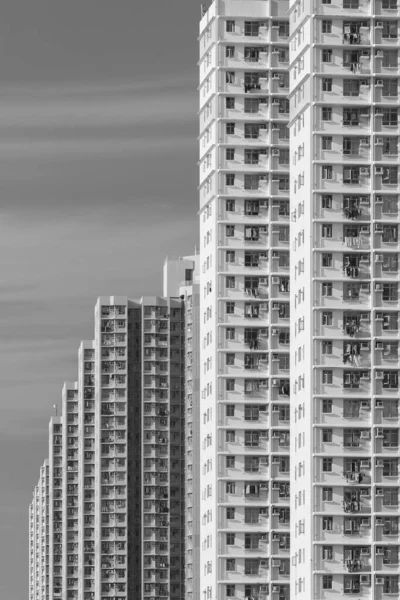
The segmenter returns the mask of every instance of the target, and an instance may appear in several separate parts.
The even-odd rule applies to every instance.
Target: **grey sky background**
[[[93,307],[98,295],[118,294],[135,296],[144,293],[161,293],[162,262],[167,253],[191,254],[197,237],[197,91],[197,40],[200,3],[190,0],[81,0],[3,0],[0,27],[0,369],[1,393],[0,451],[0,599],[24,600],[28,599],[28,507],[43,459],[47,456],[47,432],[53,404],[59,403],[62,382],[76,379],[78,341],[93,338]]]

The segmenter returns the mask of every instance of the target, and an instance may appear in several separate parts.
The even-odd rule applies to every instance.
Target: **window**
[[[235,534],[233,533],[227,533],[226,538],[226,544],[229,545],[234,545],[235,543]]]
[[[235,72],[233,71],[227,71],[226,74],[226,83],[230,84],[234,84],[235,82]]]
[[[235,303],[233,302],[227,302],[226,305],[226,314],[234,314],[235,312]]]
[[[255,507],[245,507],[245,523],[247,523],[258,524],[259,522],[260,509]]]
[[[226,159],[227,161],[231,161],[235,159],[235,149],[233,148],[227,148],[226,151]]]
[[[398,506],[398,488],[384,488],[383,502],[383,506]]]
[[[332,137],[330,136],[323,136],[322,139],[322,149],[325,150],[332,150]],[[330,178],[332,178],[331,176]],[[332,167],[331,168],[332,170]]]
[[[226,105],[226,109],[229,110],[235,109],[235,98],[233,97],[226,97],[226,102],[225,100]],[[234,124],[230,124],[233,125],[234,127]],[[227,132],[228,134],[228,131]]]
[[[227,212],[234,212],[235,210],[235,200],[229,199],[227,199],[225,203],[225,207]]]
[[[236,256],[235,255],[235,251],[226,251],[226,262],[229,263],[234,263],[235,261]]]
[[[259,406],[245,406],[245,420],[250,421],[258,421],[259,419]]]
[[[384,283],[383,286],[383,290],[382,297],[383,301],[388,302],[392,302],[397,301],[398,297],[398,290],[397,283]]]
[[[233,572],[236,570],[236,566],[235,559],[231,558],[230,558],[226,560],[226,571],[229,572]]]
[[[383,476],[390,477],[397,477],[398,475],[398,459],[384,459],[383,462]]]
[[[225,412],[227,417],[234,417],[235,415],[235,405],[233,404],[227,404],[226,407]]]
[[[322,529],[325,531],[332,531],[333,527],[333,517],[329,516],[322,518]]]
[[[227,353],[226,356],[226,365],[229,366],[233,366],[235,363],[235,354],[233,353]]]
[[[382,0],[382,8],[385,10],[392,10],[397,8],[397,0]]]
[[[235,174],[226,174],[226,186],[234,186],[235,184]]]
[[[324,20],[326,19],[322,20],[322,33],[325,34],[331,34],[332,32],[332,21],[330,20]]]
[[[322,373],[322,380],[323,384],[332,384],[333,380],[333,374],[332,370],[323,370]]]
[[[398,65],[398,55],[397,50],[384,50],[383,53],[383,61],[382,63],[383,67],[397,67]],[[395,23],[395,27],[397,28],[397,23]]]
[[[322,237],[325,238],[332,238],[332,233],[333,229],[332,224],[323,224],[322,227]]]
[[[332,295],[332,283],[330,282],[326,282],[322,283],[322,296],[327,297],[331,297]]]
[[[234,468],[235,466],[235,456],[226,456],[226,468]]]
[[[333,580],[333,576],[331,575],[323,575],[322,582],[322,588],[325,590],[331,590],[332,588]]]
[[[322,325],[325,326],[332,326],[333,318],[332,312],[328,311],[324,311],[323,313],[322,311]]]
[[[235,123],[226,123],[226,134],[229,135],[234,135],[235,133]]]
[[[322,5],[329,5],[331,4],[331,0],[322,0]]]
[[[258,431],[245,431],[245,446],[250,447],[258,447],[259,445],[259,438],[260,436]]]
[[[235,494],[235,482],[231,482],[229,481],[227,482],[226,483],[226,493],[229,494]]]
[[[323,108],[322,106],[322,120],[325,121],[331,121],[332,119],[332,107],[328,107],[324,106]]]
[[[246,139],[258,139],[260,134],[261,129],[265,130],[266,128],[266,124],[249,123],[245,123],[244,130]]]
[[[235,277],[233,276],[226,276],[226,289],[235,289]]]
[[[322,354],[325,355],[330,355],[332,354],[333,344],[331,340],[326,340],[322,341]]]
[[[331,63],[332,61],[333,53],[332,49],[326,49],[326,48],[322,50],[322,62],[327,63]]]
[[[323,195],[322,198],[321,204],[323,209],[331,209],[332,207],[332,195]]]
[[[234,237],[235,233],[235,226],[233,225],[227,225],[226,228],[226,237]]]
[[[332,560],[333,558],[333,547],[331,546],[323,546],[322,550],[322,554],[323,560]]]
[[[359,7],[359,0],[343,0],[343,8],[346,9],[358,9]]]
[[[227,20],[226,23],[226,32],[235,32],[235,21],[233,20]]]
[[[358,97],[360,94],[360,81],[358,80],[346,80],[346,78],[343,82],[343,96],[352,97]]]
[[[323,165],[321,168],[322,175],[322,179],[325,180],[332,180],[333,178],[333,167],[330,165]]]
[[[384,108],[382,112],[383,112],[383,115],[382,122],[384,126],[391,126],[393,127],[398,125],[398,112],[397,108],[389,109],[391,108]]]
[[[226,327],[226,340],[234,340],[235,338],[235,328],[228,327],[227,329]]]
[[[235,380],[233,379],[227,379],[226,382],[226,391],[234,391],[235,389]]]
[[[226,510],[226,517],[229,521],[230,520],[235,518],[235,508],[233,507],[228,507]],[[227,458],[229,458],[228,456]]]
[[[331,502],[333,499],[333,489],[329,487],[324,487],[322,491],[322,500],[325,502]]]
[[[333,463],[332,458],[323,458],[322,465],[322,471],[325,472],[332,472],[332,465]],[[332,433],[330,429],[331,439],[332,437]]]
[[[225,53],[226,51],[226,58],[234,58],[235,54],[235,47],[233,46],[226,46]]]
[[[382,96],[385,97],[397,97],[398,95],[398,83],[397,79],[384,79],[383,81]],[[396,28],[397,26],[396,22],[389,22],[394,25],[395,25]]]
[[[245,98],[244,105],[244,112],[247,113],[257,113],[260,109],[260,103],[259,98]]]
[[[332,267],[332,254],[330,253],[323,253],[322,256],[322,266],[325,267]]]
[[[245,456],[245,461],[244,468],[245,472],[258,472],[259,470],[259,457]]]
[[[247,575],[258,575],[259,573],[259,559],[245,559],[244,573]]]

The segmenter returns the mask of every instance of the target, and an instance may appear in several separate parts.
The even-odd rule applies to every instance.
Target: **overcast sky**
[[[53,404],[59,403],[62,383],[76,379],[79,340],[93,338],[93,309],[97,296],[113,294],[136,296],[146,293],[161,293],[162,262],[167,253],[190,254],[197,239],[197,92],[197,39],[200,4],[192,0],[83,0],[3,0],[0,24],[0,352],[1,410],[0,433],[0,599],[26,600],[28,596],[28,507],[40,467],[47,454],[47,430]]]

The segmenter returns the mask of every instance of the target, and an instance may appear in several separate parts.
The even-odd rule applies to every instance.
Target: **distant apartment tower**
[[[288,2],[257,0],[215,0],[204,14],[200,24],[200,157],[200,296],[201,490],[200,513],[201,517],[200,588],[202,600],[249,599],[289,600],[290,569],[289,398],[290,394],[289,375],[289,81],[289,33]]]
[[[49,549],[48,533],[49,521],[48,516],[49,500],[48,496],[49,476],[49,472],[48,461],[46,460],[40,470],[40,474],[38,482],[34,490],[31,504],[29,510],[30,527],[29,532],[30,553],[29,558],[29,600],[45,600],[49,597],[48,584],[48,573]]]
[[[344,595],[361,599],[387,599],[399,594],[399,356],[399,181],[398,177],[399,117],[399,7],[395,0],[308,0],[290,2],[291,31],[291,131],[290,135],[292,232],[291,293],[291,417],[292,487],[291,491],[292,598],[326,600]]]
[[[164,270],[165,285],[172,297],[147,296],[133,301],[125,297],[100,297],[95,308],[95,333],[93,341],[82,342],[79,349],[77,382],[63,384],[61,416],[51,418],[49,433],[48,488],[43,492],[43,467],[30,509],[30,600],[69,600],[182,599],[185,592],[185,550],[188,554],[191,579],[197,576],[195,561],[199,529],[196,480],[192,481],[197,474],[198,388],[198,284],[196,280],[196,257],[167,260]],[[48,517],[48,565],[43,569],[41,549],[42,542],[41,505],[46,507]],[[42,572],[48,579],[49,593],[46,598],[41,587]],[[193,487],[196,495],[185,500],[185,482]],[[185,454],[185,438],[193,445]]]

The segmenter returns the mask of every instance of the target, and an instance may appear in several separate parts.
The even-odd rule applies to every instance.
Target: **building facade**
[[[291,533],[293,562],[291,582],[294,598],[326,600],[346,593],[359,598],[383,599],[399,593],[399,506],[398,320],[399,308],[398,240],[399,42],[399,8],[392,0],[308,0],[291,2],[290,75],[291,85],[290,118],[292,285],[291,304],[291,448],[292,456]]]
[[[203,600],[289,598],[290,559],[289,358],[290,287],[289,282],[289,32],[288,3],[284,1],[245,0],[215,0],[200,21],[200,160],[200,380],[201,498],[200,594]]]

